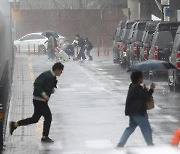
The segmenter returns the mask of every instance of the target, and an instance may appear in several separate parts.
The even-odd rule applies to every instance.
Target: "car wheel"
[[[41,54],[45,54],[46,53],[46,49],[44,45],[40,45],[38,50],[39,50],[40,55]]]
[[[168,75],[168,80],[169,90],[173,92],[178,92],[180,89],[180,85],[176,83],[178,82],[176,81],[175,77],[175,73],[173,70],[173,74],[169,75],[171,74]]]

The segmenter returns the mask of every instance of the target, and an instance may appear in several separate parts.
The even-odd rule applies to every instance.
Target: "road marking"
[[[155,109],[160,110],[161,108],[157,105],[155,105]]]
[[[176,118],[170,115],[167,115],[163,117],[165,117],[165,118],[172,122],[179,122]]]
[[[39,145],[39,149],[43,151],[44,150],[52,151],[51,150],[51,149],[54,150],[62,150],[63,149],[62,142],[60,141],[56,141],[52,144],[44,144],[40,143]]]
[[[91,91],[96,92],[106,91],[105,90],[105,88],[101,87],[92,87],[88,89]]]
[[[31,79],[32,83],[33,84],[35,80],[35,77],[32,64],[31,59],[32,58],[28,57],[28,65]]]
[[[104,69],[98,69],[98,71],[104,71]]]
[[[76,89],[74,88],[62,88],[58,90],[64,92],[69,92],[76,91]]]
[[[76,151],[71,151],[69,152],[62,152],[62,154],[86,154],[85,150],[84,152]]]
[[[115,79],[115,77],[111,75],[109,75],[107,76],[111,79]]]
[[[99,67],[95,64],[91,64],[92,66],[97,67]]]
[[[109,74],[108,72],[102,72],[100,73],[104,75]]]
[[[88,85],[84,84],[72,84],[71,86],[76,88],[85,87]]]
[[[32,83],[33,84],[35,80],[35,76],[33,68],[32,61],[31,57],[28,57],[28,65],[31,79]],[[43,126],[43,122],[42,117],[37,124],[37,135],[40,140],[42,136],[41,133],[42,135]]]
[[[86,142],[85,140],[86,147],[90,148],[91,149],[102,149],[113,148],[113,146],[110,140],[87,140]]]
[[[85,68],[80,67],[81,71],[85,73],[88,78],[89,76],[89,79],[93,81],[98,85],[96,86],[103,87],[104,87],[103,84],[104,83],[102,83],[96,79],[95,78],[95,77],[89,74],[89,72],[84,69]],[[104,91],[109,94],[113,94],[112,93],[108,91],[108,90],[104,88],[105,90]]]

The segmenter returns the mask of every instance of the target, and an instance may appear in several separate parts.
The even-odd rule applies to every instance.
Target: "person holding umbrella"
[[[47,47],[48,53],[48,59],[50,60],[52,60],[58,57],[55,55],[55,49],[57,46],[57,41],[55,37],[49,32],[48,33],[47,31],[46,36],[48,39],[45,43],[48,43]]]
[[[152,94],[153,94],[155,88],[155,84],[153,83],[151,84],[150,89],[147,89],[145,85],[143,86],[140,85],[143,83],[143,73],[141,72],[133,72],[131,75],[131,79],[132,83],[130,84],[126,101],[125,114],[127,116],[129,116],[129,125],[124,132],[117,146],[118,148],[120,147],[124,147],[124,146],[126,143],[131,134],[132,134],[138,125],[140,128],[147,145],[153,145],[152,132],[150,124],[148,119],[147,108],[147,104],[148,100],[152,98]]]
[[[129,87],[128,93],[126,101],[125,114],[127,116],[129,116],[129,127],[127,127],[122,136],[119,143],[118,143],[117,147],[124,147],[128,139],[132,133],[133,133],[137,126],[139,126],[143,135],[144,138],[148,146],[152,146],[153,145],[152,132],[150,124],[148,118],[147,110],[152,108],[154,107],[154,103],[152,95],[154,91],[155,87],[154,83],[151,84],[150,89],[147,89],[145,85],[141,86],[143,82],[143,72],[155,71],[172,70],[177,69],[174,65],[169,62],[165,61],[153,60],[148,60],[131,66],[128,70],[128,72],[132,72],[131,76],[131,80],[132,82]]]

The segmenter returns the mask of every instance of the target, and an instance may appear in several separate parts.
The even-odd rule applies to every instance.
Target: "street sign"
[[[165,16],[169,17],[173,17],[174,15],[174,10],[170,8],[165,8]]]

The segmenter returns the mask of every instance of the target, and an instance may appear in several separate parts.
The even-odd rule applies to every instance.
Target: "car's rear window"
[[[146,23],[139,23],[138,26],[138,30],[144,30],[146,26]]]
[[[154,32],[156,28],[156,25],[151,25],[149,28],[149,32]]]
[[[177,30],[179,26],[179,24],[174,24],[172,25],[168,24],[166,25],[159,25],[159,31],[166,31]]]
[[[127,23],[126,25],[126,29],[131,29],[131,28],[134,23]]]

